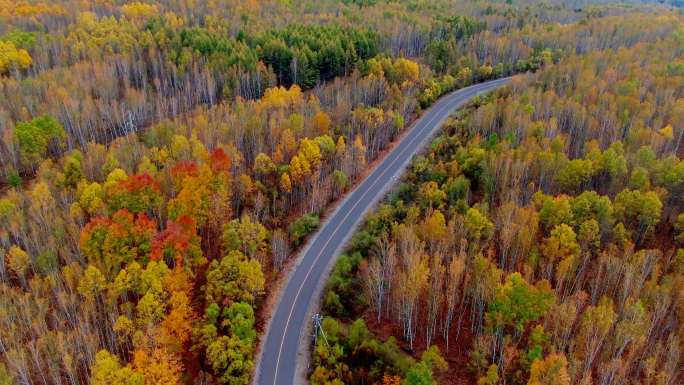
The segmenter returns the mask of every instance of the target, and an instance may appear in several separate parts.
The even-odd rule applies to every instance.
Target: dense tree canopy
[[[311,383],[431,384],[465,376],[474,383],[620,382],[629,376],[676,384],[682,307],[678,304],[681,282],[684,179],[681,142],[684,119],[681,15],[658,5],[597,5],[529,0],[511,2],[417,1],[178,1],[0,1],[0,380],[0,384],[250,384],[258,339],[268,315],[264,305],[274,297],[291,257],[317,227],[328,205],[345,192],[421,112],[446,92],[477,82],[521,72],[538,71],[515,79],[510,88],[479,100],[452,120],[427,154],[415,160],[408,178],[355,238],[349,257],[342,257],[323,300],[327,314],[347,317],[341,323],[328,316],[324,324],[330,345],[317,340]],[[378,322],[386,322],[397,339],[374,337]],[[455,372],[453,358],[469,363],[469,369]]]

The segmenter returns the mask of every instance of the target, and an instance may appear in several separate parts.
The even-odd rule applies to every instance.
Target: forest
[[[414,159],[407,175],[368,219],[334,269],[323,298],[324,328],[332,343],[317,342],[313,355],[312,384],[550,384],[680,384],[684,359],[684,164],[682,113],[684,31],[678,25],[660,39],[639,42],[616,49],[602,47],[588,52],[571,54],[532,73],[516,76],[509,87],[478,99],[451,117],[424,154]]]
[[[379,0],[375,1],[0,0],[0,385],[102,385],[251,384],[255,354],[279,282],[330,204],[342,197],[420,113],[445,93],[478,82],[520,73],[509,88],[479,100],[450,121],[425,155],[415,160],[408,176],[368,221],[334,271],[324,299],[326,329],[333,347],[315,345],[311,384],[424,384],[463,379],[481,383],[624,383],[625,379],[671,385],[681,381],[684,244],[682,136],[684,127],[684,30],[680,13],[663,5],[524,1]]]

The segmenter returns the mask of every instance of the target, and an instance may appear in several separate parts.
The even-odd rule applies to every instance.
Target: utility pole
[[[321,314],[317,313],[312,316],[312,318],[314,326],[314,336],[313,334],[314,341],[314,345],[316,345],[319,331],[323,337],[325,342],[328,347],[329,345],[326,336],[322,327],[322,323],[323,317]]]

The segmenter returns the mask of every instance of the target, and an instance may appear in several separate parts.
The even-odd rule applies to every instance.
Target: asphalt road
[[[255,380],[256,385],[292,385],[304,380],[296,378],[298,359],[306,353],[309,339],[302,339],[302,334],[311,321],[309,310],[321,287],[320,283],[326,277],[334,259],[365,216],[399,178],[413,157],[434,135],[451,112],[462,106],[474,96],[493,90],[508,83],[511,78],[504,78],[474,85],[454,92],[443,97],[428,110],[411,126],[410,130],[393,149],[372,171],[338,206],[314,236],[309,240],[287,282],[276,307],[268,328],[266,338],[262,343]]]

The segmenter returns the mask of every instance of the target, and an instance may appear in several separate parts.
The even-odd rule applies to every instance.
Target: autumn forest
[[[437,135],[353,236],[331,272],[320,300],[325,338],[312,341],[308,381],[313,385],[415,385],[458,384],[497,385],[674,385],[684,383],[684,16],[675,3],[554,0],[264,0],[0,0],[0,385],[244,385],[252,383],[259,346],[274,302],[297,256],[328,213],[426,110],[445,94],[476,83],[512,76],[509,85],[475,99],[449,117]]]

